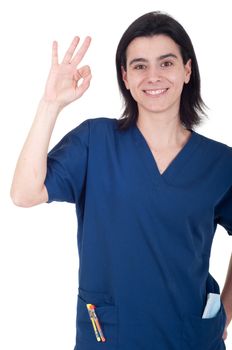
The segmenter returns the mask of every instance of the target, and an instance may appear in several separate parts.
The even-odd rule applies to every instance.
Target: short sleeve
[[[89,141],[89,120],[85,120],[85,121],[65,135],[53,149],[48,153],[47,160],[47,172],[45,180],[45,185],[48,192],[48,203],[55,201],[64,201],[72,203],[77,203],[79,200],[84,186],[87,168],[88,149]]]
[[[232,185],[217,205],[215,209],[215,214],[216,222],[223,227],[224,227],[229,235],[232,235]]]

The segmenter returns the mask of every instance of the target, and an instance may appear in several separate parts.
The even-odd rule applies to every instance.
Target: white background
[[[232,146],[231,97],[232,64],[231,35],[231,12],[227,1],[214,2],[210,1],[186,2],[169,0],[118,1],[50,1],[8,0],[0,10],[0,43],[1,47],[0,82],[1,102],[0,106],[1,130],[0,145],[1,149],[0,192],[1,225],[0,230],[0,349],[5,350],[21,349],[26,350],[70,350],[74,348],[78,265],[76,238],[77,225],[74,205],[62,203],[45,204],[28,209],[14,207],[9,196],[10,186],[16,161],[35,114],[46,80],[50,65],[52,40],[57,40],[59,45],[59,57],[61,58],[75,35],[79,35],[83,39],[87,35],[92,36],[92,43],[83,63],[90,64],[93,75],[91,87],[83,97],[62,111],[51,140],[50,148],[68,131],[87,118],[104,116],[118,118],[121,111],[121,103],[116,80],[116,74],[114,61],[116,48],[122,34],[133,20],[144,13],[155,10],[163,10],[174,16],[185,28],[191,37],[197,55],[202,81],[202,97],[210,108],[208,112],[209,117],[202,126],[196,129],[199,133]],[[231,251],[231,238],[222,227],[218,227],[213,244],[209,270],[223,288]],[[232,325],[228,328],[230,333],[226,343],[228,350],[232,349]]]

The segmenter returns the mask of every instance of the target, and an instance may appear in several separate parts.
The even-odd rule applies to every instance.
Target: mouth
[[[168,88],[163,88],[165,89],[155,89],[143,90],[144,93],[148,96],[159,96],[163,95],[167,92]]]

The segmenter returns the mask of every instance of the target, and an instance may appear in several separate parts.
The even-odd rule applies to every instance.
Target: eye
[[[137,65],[134,67],[134,69],[139,70],[145,69],[147,67],[145,65],[141,64]]]
[[[165,62],[161,63],[161,67],[169,67],[173,65],[173,62],[169,61],[163,61]]]

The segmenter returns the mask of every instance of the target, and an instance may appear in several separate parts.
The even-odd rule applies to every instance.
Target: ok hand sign
[[[70,103],[77,99],[81,97],[88,88],[90,84],[91,76],[91,71],[89,66],[77,67],[81,61],[89,47],[91,40],[91,38],[87,36],[84,41],[82,45],[78,50],[74,56],[74,52],[80,40],[79,36],[75,36],[61,63],[59,65],[58,58],[58,43],[55,41],[53,41],[52,50],[52,62],[49,74],[47,80],[43,98],[46,101],[58,104],[61,109]]]

